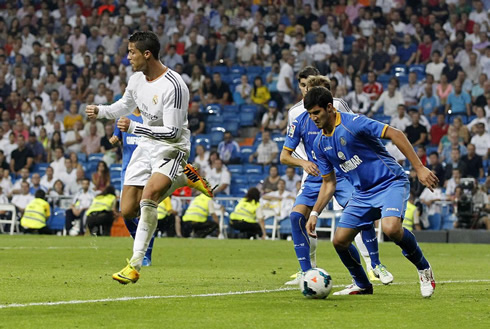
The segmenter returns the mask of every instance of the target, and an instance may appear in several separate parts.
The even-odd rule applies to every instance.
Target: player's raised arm
[[[389,126],[386,126],[384,133],[384,135],[380,137],[383,138],[390,139],[406,157],[410,162],[412,166],[415,170],[419,179],[419,181],[427,187],[432,191],[436,188],[439,181],[437,177],[434,173],[424,166],[416,154],[412,146],[408,140],[404,133],[397,129]]]
[[[137,106],[132,95],[130,88],[131,83],[131,79],[121,99],[110,105],[88,105],[86,108],[86,113],[88,118],[99,118],[116,119],[123,116],[130,114]]]
[[[333,171],[327,175],[323,177],[323,181],[319,192],[317,200],[310,214],[306,227],[308,235],[315,238],[317,237],[315,231],[316,226],[319,215],[330,201],[335,191],[336,187],[336,176],[334,171]]]

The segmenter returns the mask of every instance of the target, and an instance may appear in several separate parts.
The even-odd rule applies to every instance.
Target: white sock
[[[371,269],[372,271],[371,260],[369,256],[369,253],[362,239],[362,235],[361,237],[362,232],[358,232],[360,233],[356,235],[355,240],[356,245],[359,250],[362,257],[363,257],[366,267],[367,272],[369,272]]]
[[[310,245],[310,259],[312,268],[316,268],[317,265],[316,260],[317,241],[319,241],[315,238],[309,237]]]
[[[134,241],[133,251],[133,255],[129,263],[139,271],[142,265],[143,259],[148,247],[150,241],[156,229],[158,220],[157,209],[158,204],[150,199],[141,200],[140,205],[141,213]]]

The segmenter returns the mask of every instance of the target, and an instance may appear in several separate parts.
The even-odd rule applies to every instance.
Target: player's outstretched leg
[[[133,239],[135,238],[137,228],[139,220],[140,219],[137,218],[129,220],[124,220],[126,226],[129,232]],[[147,250],[143,260],[142,266],[151,266],[152,260],[151,262],[152,256],[152,252],[155,236],[153,236],[150,242]]]
[[[424,256],[418,244],[414,235],[406,229],[402,227],[400,218],[392,217],[388,217],[382,221],[383,230],[402,250],[404,256],[417,267],[420,283],[421,295],[426,298],[431,297],[435,289],[436,284],[431,266]]]
[[[378,241],[374,226],[373,224],[370,228],[362,231],[356,236],[356,243],[362,255],[364,249],[367,251],[370,261],[369,267],[366,258],[364,258],[366,262],[366,267],[368,267],[368,276],[371,281],[371,275],[380,280],[385,285],[393,282],[393,276],[379,260],[379,254]],[[361,237],[361,241],[359,243],[358,239],[359,235]]]
[[[362,266],[359,254],[357,250],[352,243],[351,243],[358,231],[349,228],[339,227],[336,232],[333,243],[336,251],[343,263],[349,271],[354,281],[354,283],[348,286],[343,290],[334,293],[334,295],[373,294],[373,288]]]
[[[303,214],[299,212],[294,211],[290,214],[290,218],[292,230],[292,236],[294,244],[294,248],[302,271],[298,273],[294,279],[285,283],[287,285],[295,285],[299,284],[301,277],[301,272],[304,272],[312,268],[310,258],[310,241],[307,234],[305,225],[307,220]]]

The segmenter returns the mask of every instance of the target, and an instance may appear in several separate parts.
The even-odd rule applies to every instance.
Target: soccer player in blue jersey
[[[387,151],[381,142],[380,138],[390,139],[409,160],[416,172],[420,182],[432,190],[438,185],[437,176],[422,164],[403,132],[382,123],[360,115],[337,112],[333,106],[333,97],[329,90],[323,87],[314,87],[309,90],[304,100],[304,104],[312,121],[321,129],[314,142],[313,149],[323,180],[319,195],[307,222],[306,227],[308,234],[314,237],[318,215],[332,198],[336,187],[335,169],[339,172],[343,172],[355,189],[343,212],[333,242],[336,251],[353,278],[355,283],[333,295],[366,294],[373,294],[373,288],[360,262],[360,257],[352,242],[362,228],[371,225],[373,220],[382,217],[382,231],[401,248],[405,257],[417,267],[422,297],[431,297],[435,288],[435,281],[431,266],[424,256],[413,234],[401,226],[410,189],[408,178],[403,169]]]
[[[305,272],[313,267],[316,267],[316,238],[309,239],[305,232],[306,219],[316,201],[322,182],[317,166],[313,157],[312,146],[314,140],[321,130],[310,120],[301,100],[301,102],[292,107],[289,113],[290,121],[284,147],[281,153],[281,162],[288,165],[302,167],[308,175],[303,178],[303,183],[290,216],[295,251],[301,268],[301,272]],[[373,224],[369,227],[364,227],[362,232],[356,239],[356,243],[369,251],[370,257],[366,256],[366,264],[374,278],[379,277],[384,284],[390,284],[393,280],[393,276],[380,262],[376,235]],[[305,96],[308,87],[320,85],[329,87],[328,79],[320,75],[317,69],[313,67],[307,67],[297,74],[301,91]],[[345,207],[353,192],[353,187],[346,178],[340,175],[337,178],[337,189],[335,193],[335,197],[340,206]],[[342,112],[352,112],[341,99],[334,99],[335,106]],[[294,279],[285,283],[288,285],[294,285],[298,283],[302,275],[298,275]]]

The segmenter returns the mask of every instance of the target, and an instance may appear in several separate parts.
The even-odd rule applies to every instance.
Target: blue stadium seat
[[[392,77],[391,75],[387,74],[382,74],[377,77],[377,82],[382,83],[380,84],[386,83],[390,82],[389,81]]]
[[[240,110],[243,112],[243,111],[248,112],[254,112],[254,113],[258,112],[258,105],[252,104],[245,104],[240,106]]]
[[[280,176],[285,175],[286,171],[286,170],[288,167],[288,165],[280,164],[278,166],[278,171]]]
[[[210,136],[210,140],[211,146],[217,146],[222,140],[223,142],[223,137],[225,132],[225,128],[221,127],[212,127],[211,129]]]
[[[410,73],[414,71],[417,75],[417,80],[419,81],[424,79],[426,75],[425,68],[426,70],[425,65],[421,64],[412,64],[408,69]]]
[[[260,76],[260,74],[252,73],[248,73],[247,75],[248,83],[252,86],[254,85],[254,81],[257,76]]]
[[[205,108],[204,112],[210,114],[216,114],[221,115],[222,113],[222,106],[219,104],[210,104]]]
[[[247,74],[251,74],[260,75],[264,72],[263,71],[262,67],[258,66],[250,66],[248,67],[247,68]]]
[[[248,182],[248,178],[246,176],[240,175],[236,176],[238,175],[233,176],[233,174],[231,180],[231,185],[240,185],[238,186],[243,187],[247,186]]]
[[[292,234],[291,221],[287,219],[282,221],[281,221],[279,230],[280,234],[288,235]]]
[[[240,125],[242,127],[247,127],[254,126],[255,124],[255,112],[249,111],[242,111],[239,113]]]
[[[88,156],[88,161],[91,162],[95,162],[102,161],[102,159],[104,155],[103,153],[93,153]]]
[[[86,162],[87,160],[87,155],[85,153],[81,152],[79,152],[78,154],[77,152],[77,157],[79,162]]]
[[[230,73],[234,74],[243,75],[241,74],[246,74],[246,69],[244,67],[237,65],[233,65],[230,69]]]
[[[234,103],[238,105],[241,105],[246,103],[246,102],[242,97],[240,92],[236,91],[232,93],[232,95]]]
[[[242,175],[243,173],[243,166],[240,164],[229,164],[231,165],[227,165],[227,167],[229,171],[232,175],[233,178],[233,175]]]
[[[231,113],[235,113],[238,114],[239,112],[239,106],[237,105],[224,105],[223,108],[223,114]]]
[[[41,176],[43,176],[45,174],[46,170],[49,166],[49,163],[37,163],[39,164],[34,164],[32,168],[32,173],[37,173]]]
[[[47,222],[47,227],[52,230],[61,231],[64,229],[65,225],[65,210],[61,208],[54,208],[52,211],[51,215]]]
[[[250,187],[254,187],[256,186],[263,181],[264,177],[264,175],[262,174],[249,174],[251,175],[247,175],[248,179],[248,186]]]
[[[196,136],[195,144],[198,145],[203,145],[205,149],[209,151],[210,149],[211,143],[210,139],[211,140],[210,136],[205,134],[200,134]]]
[[[93,161],[91,162],[87,162],[86,169],[86,176],[89,177],[93,174],[92,173],[96,172],[98,164],[98,162]]]
[[[216,66],[212,68],[212,72],[215,73],[221,73],[219,74],[224,75],[228,74],[229,70],[228,67],[224,66]]]
[[[404,64],[396,64],[392,66],[391,70],[391,74],[398,77],[399,76],[403,76],[407,74],[407,66]]]
[[[373,118],[374,119],[378,121],[380,121],[384,123],[389,124],[391,120],[391,118],[392,117],[381,114],[375,114]]]
[[[238,133],[240,125],[239,118],[238,118],[231,120],[232,119],[226,120],[224,123],[223,121],[223,126],[226,130],[226,131],[231,133],[234,137],[238,136]]]
[[[408,84],[408,75],[403,75],[405,76],[398,76],[397,78],[399,81],[400,87],[404,85]]]
[[[111,175],[111,185],[116,189],[120,189],[122,178],[120,175],[119,176],[113,177]]]
[[[212,125],[221,124],[223,120],[223,119],[220,115],[216,115],[212,114],[214,115],[208,115],[206,119],[206,124],[208,125]]]
[[[361,75],[361,80],[364,84],[367,83],[368,79],[367,78],[367,73]]]
[[[246,164],[244,165],[243,166],[243,170],[246,175],[253,174],[261,174],[261,176],[264,172],[263,168],[261,165],[253,164]]]
[[[251,154],[255,153],[256,149],[255,147],[249,146],[244,146],[240,148],[241,158],[241,162],[244,163],[249,163],[249,158]]]
[[[264,67],[263,68],[263,74],[267,74],[271,72],[272,68],[271,66],[266,66]]]
[[[429,221],[429,225],[428,229],[431,230],[439,230],[441,229],[442,219],[440,214],[436,213],[437,214],[429,215],[428,218]]]
[[[352,48],[352,44],[355,40],[355,37],[351,36],[344,36],[344,48],[343,53],[345,54],[349,54],[351,52]]]
[[[230,189],[231,196],[236,197],[244,197],[246,194],[248,190],[246,187],[244,187],[237,185],[232,185]],[[231,212],[229,210],[228,212],[231,213],[234,209],[232,209]]]
[[[113,164],[109,167],[111,180],[114,177],[121,177],[122,167],[122,165],[120,164]]]

